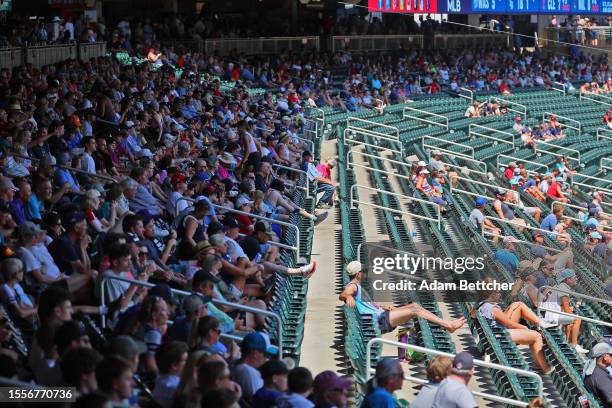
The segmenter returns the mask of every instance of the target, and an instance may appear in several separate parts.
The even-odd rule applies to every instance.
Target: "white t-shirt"
[[[189,207],[189,202],[186,200],[179,200],[184,196],[180,193],[175,191],[171,193],[167,203],[166,209],[169,214],[176,216]],[[177,207],[178,204],[178,209]]]
[[[42,242],[33,246],[30,250],[32,254],[38,261],[41,264],[43,273],[50,278],[55,279],[61,274],[61,272],[47,248]]]

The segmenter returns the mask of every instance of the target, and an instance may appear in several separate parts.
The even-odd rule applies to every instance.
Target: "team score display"
[[[75,388],[49,388],[39,389],[10,387],[0,387],[0,403],[21,402],[74,402],[76,398]]]
[[[547,10],[545,11],[570,11],[570,5],[568,0],[547,0],[546,4],[547,6]]]

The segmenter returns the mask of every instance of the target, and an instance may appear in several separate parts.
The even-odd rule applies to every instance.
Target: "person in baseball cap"
[[[462,406],[467,407],[477,407],[478,405],[467,385],[474,373],[474,363],[473,356],[468,352],[464,351],[455,355],[452,365],[451,372],[447,378],[440,383],[433,402],[433,406],[440,407]]]
[[[586,388],[603,402],[606,407],[612,406],[612,378],[607,371],[612,365],[612,346],[607,342],[600,342],[593,347],[591,351],[591,358],[585,363],[582,374]]]
[[[348,391],[352,384],[351,380],[339,376],[333,371],[327,370],[320,373],[314,378],[313,385],[313,393],[316,406],[345,407],[347,402]]]

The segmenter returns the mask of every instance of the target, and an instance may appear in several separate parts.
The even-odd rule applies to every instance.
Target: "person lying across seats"
[[[366,295],[363,290],[361,283],[363,275],[362,270],[362,264],[357,261],[352,261],[345,267],[348,274],[352,279],[339,296],[339,299],[352,308],[356,307],[358,312],[362,315],[369,315],[373,317],[377,320],[381,333],[387,333],[392,331],[398,326],[404,324],[413,318],[420,317],[432,323],[440,326],[452,333],[464,325],[466,318],[461,318],[450,321],[446,321],[432,313],[426,310],[421,306],[415,303],[408,304],[400,307],[396,307],[390,306],[382,307],[365,299]]]

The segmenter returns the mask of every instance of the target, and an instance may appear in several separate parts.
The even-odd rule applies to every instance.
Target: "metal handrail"
[[[612,300],[603,299],[569,290],[552,286],[542,286],[539,290],[541,293],[544,289],[548,289],[567,294],[571,296],[595,302],[602,303],[607,305],[612,306]]]
[[[421,139],[421,147],[425,150],[425,146],[432,148],[434,149],[432,150],[439,150],[439,148],[435,146],[431,145],[426,145],[425,143],[425,139],[434,140],[453,145],[458,146],[463,148],[467,148],[471,152],[471,156],[467,156],[473,159],[474,158],[474,154],[475,152],[473,147],[468,145],[464,145],[460,143],[449,141],[442,138],[440,138],[432,136],[423,136]],[[461,153],[457,153],[460,154],[461,156]]]
[[[596,133],[597,141],[601,140],[599,139],[601,138],[609,140],[612,140],[612,129],[604,128],[597,128]],[[604,135],[601,133],[607,133],[611,135],[607,136],[609,135]]]
[[[560,92],[565,96],[567,92],[567,90],[565,86],[566,85],[560,82],[556,81],[554,81],[551,89],[554,91]],[[555,84],[556,86],[560,86],[562,88],[555,88]]]
[[[493,201],[496,199],[494,198],[486,195],[475,193],[458,188],[451,185],[449,190],[451,194],[456,193],[460,193],[468,195],[475,197],[480,197],[485,199],[488,201]],[[520,209],[524,209],[519,204],[505,201],[504,203],[510,206],[516,207]],[[470,180],[470,183],[480,183],[474,180]],[[512,191],[513,190],[505,189],[508,191]]]
[[[472,162],[477,164],[483,166],[484,170],[484,174],[486,174],[488,168],[486,163],[482,161],[474,159],[465,155],[441,148],[435,146],[424,144],[423,147],[428,147],[434,150],[438,150],[443,155],[449,156],[458,159]],[[431,160],[431,151],[427,150],[426,152],[429,160]],[[479,171],[468,169],[471,171],[477,172]]]
[[[441,212],[439,206],[433,202],[412,197],[397,193],[387,191],[367,186],[356,184],[352,184],[349,190],[349,198],[352,210],[357,208],[352,204],[354,203],[363,204],[405,215],[408,215],[417,218],[431,221],[436,223],[439,230],[441,226]],[[368,190],[399,197],[412,201],[416,201],[428,205],[433,206],[437,212],[438,216],[437,219],[412,213],[413,212],[399,210],[362,201],[354,199],[354,194],[353,192],[355,188],[362,188]]]
[[[279,350],[279,355],[282,356],[282,319],[277,313],[266,310],[243,305],[238,303],[229,302],[224,300],[214,298],[210,301],[216,305],[225,306],[244,311],[256,314],[260,314],[266,316],[276,319],[278,324],[277,331],[277,338]],[[121,277],[111,276],[103,276],[100,288],[100,301],[102,306],[106,305],[105,295],[106,283],[110,280],[115,280],[125,282],[139,286],[151,288],[155,286],[155,284]],[[185,297],[193,295],[195,293],[176,289],[170,288],[172,294]],[[102,315],[102,327],[106,328],[106,316]]]
[[[418,257],[422,256],[420,255],[406,251],[400,250],[395,248],[389,247],[383,245],[379,245],[375,243],[365,243],[367,246],[371,247],[378,248],[401,254],[405,254],[417,257]],[[361,263],[361,249],[364,243],[362,242],[361,242],[357,245],[356,249],[357,255],[357,261]]]
[[[548,166],[543,164],[532,161],[527,160],[518,158],[508,155],[502,154],[498,154],[496,160],[496,167],[500,168],[500,157],[511,159],[511,161],[521,162],[524,163],[528,163],[538,167],[546,169],[546,172],[550,171],[549,170]],[[527,173],[538,174],[542,174],[528,169],[526,169]]]
[[[487,219],[515,226],[521,228],[526,228],[535,231],[540,231],[549,236],[551,235],[560,236],[564,234],[556,232],[555,231],[551,231],[518,223],[511,220],[501,219],[496,217],[490,216],[486,216],[483,218]]]
[[[542,311],[547,311],[556,314],[574,318],[574,319],[583,320],[597,325],[601,325],[609,327],[612,327],[612,323],[579,315],[551,309],[543,307],[538,304],[538,314]]]
[[[604,163],[608,162],[612,163],[612,159],[610,158],[601,158],[600,161],[600,170],[604,171],[607,170],[612,170],[612,166],[605,165]]]
[[[612,98],[606,96],[601,94],[597,94],[592,92],[580,92],[580,94],[579,99],[583,100],[581,99],[589,100],[596,103],[608,106],[612,106]],[[595,97],[598,97],[606,99],[610,101],[611,102],[607,102],[595,99]]]
[[[347,127],[350,127],[360,129],[360,128],[355,126],[351,126],[351,121],[355,121],[369,124],[378,127],[383,127],[392,130],[395,134],[398,142],[400,138],[400,133],[398,128],[397,127],[385,124],[379,123],[365,119],[354,117],[350,117],[348,118],[347,119]]]
[[[567,159],[577,161],[580,166],[581,161],[580,157],[581,157],[580,151],[570,148],[543,141],[536,141],[535,151],[536,155],[538,152],[553,155],[557,157],[566,157]],[[574,157],[567,155],[562,154],[539,148],[541,145],[550,146],[562,150],[571,152],[577,154],[577,157]]]
[[[515,112],[526,117],[527,115],[527,109],[526,105],[525,105],[502,98],[494,96],[490,96],[488,102],[494,101],[499,102],[506,103],[506,105],[511,105],[520,107],[524,110],[521,111],[513,109],[509,107],[507,107],[508,111]]]
[[[302,190],[306,191],[306,194],[307,198],[310,198],[310,181],[308,177],[308,173],[307,172],[300,169],[298,169],[278,164],[272,164],[273,169],[274,167],[282,169],[289,171],[295,172],[300,174],[304,174],[306,179],[306,187],[300,186],[296,186],[296,188],[304,189]]]
[[[471,103],[474,101],[474,93],[473,91],[469,89],[464,87],[460,87],[459,89],[458,96],[465,99],[469,99]],[[470,95],[469,97],[461,94],[461,91],[469,93]]]
[[[408,118],[417,120],[426,123],[434,125],[443,127],[448,130],[449,128],[449,117],[430,112],[424,110],[411,107],[404,107],[402,113],[402,119]],[[439,123],[423,118],[411,115],[406,114],[406,111],[410,111],[424,113],[427,115],[436,117],[438,118],[442,118],[445,123]]]
[[[473,138],[474,135],[490,139],[501,143],[510,144],[514,149],[515,143],[515,139],[516,135],[512,133],[507,132],[484,126],[473,123],[469,125],[469,137]],[[486,130],[491,131],[495,133],[500,133],[505,135],[509,135],[511,137],[511,141],[501,138],[496,137],[482,133],[474,131],[474,128],[477,128]]]
[[[399,348],[413,350],[425,354],[437,356],[445,356],[450,358],[454,358],[455,354],[440,351],[410,344],[393,341],[377,337],[370,340],[367,345],[366,362],[366,379],[369,380],[375,371],[371,366],[371,360],[372,348],[375,343],[381,343],[390,345]],[[529,371],[488,362],[482,360],[474,359],[474,365],[494,369],[519,375],[534,378],[538,384],[538,394],[541,399],[543,396],[543,382],[541,376],[533,372]],[[472,394],[479,397],[516,406],[525,407],[529,405],[528,403],[518,400],[511,399],[492,394],[483,393],[478,391],[472,391]],[[404,380],[411,381],[423,384],[429,382],[418,378],[405,375]]]
[[[351,147],[347,152],[346,157],[346,167],[348,170],[353,163],[350,159],[350,155],[351,153],[355,154],[359,154],[363,156],[380,160],[401,165],[404,167],[410,167],[410,165],[404,162],[392,159],[382,156],[378,156],[374,155],[361,151],[355,150]]]
[[[393,149],[387,149],[394,151],[398,153],[404,158],[404,145],[401,141],[390,138],[386,135],[381,133],[370,131],[366,129],[358,128],[349,128],[344,128],[342,142],[346,143],[347,139],[346,136],[348,131],[351,136],[359,134],[388,141],[391,142],[400,144],[400,151]],[[348,139],[351,140],[351,138]]]
[[[549,112],[545,112],[542,116],[542,121],[545,122],[550,122],[550,119],[548,119],[548,116],[555,116],[569,122],[577,123],[578,127],[571,126],[567,124],[560,122],[558,122],[560,126],[563,126],[572,129],[577,130],[579,135],[581,135],[581,122],[577,120],[564,116],[558,115],[554,113]]]
[[[309,118],[303,117],[304,125],[307,125],[309,121],[310,122],[313,123],[315,128],[314,130],[308,129],[304,129],[304,131],[310,131],[315,133],[315,137],[318,137],[318,130],[319,125],[317,121]]]
[[[210,204],[215,208],[219,208],[225,211],[238,214],[245,215],[249,217],[266,221],[272,223],[292,228],[296,230],[296,242],[295,246],[283,244],[294,253],[296,262],[299,262],[300,234],[299,228],[297,225],[254,214],[215,204],[211,202]],[[179,213],[178,212],[178,203],[181,201],[185,201],[193,203],[196,201],[192,198],[186,197],[180,197],[177,201],[175,205],[175,212]]]
[[[500,234],[496,234],[492,232],[488,231],[484,231],[483,235],[492,236],[500,238],[504,238],[505,236]],[[548,247],[549,246],[539,245],[542,247],[548,250],[550,250],[556,252],[563,252],[563,250],[558,248]],[[533,245],[533,242],[531,242],[515,238],[515,243],[518,243],[528,245]]]
[[[610,184],[611,182],[610,180],[592,176],[577,173],[573,175],[572,176],[572,185],[577,185],[584,186],[590,188],[607,193],[608,194],[612,194],[612,189],[610,188],[593,186],[579,182],[575,182],[574,178],[581,177],[589,180],[593,180]]]
[[[355,127],[350,125],[342,132],[344,137],[348,131],[352,134],[361,134],[385,140],[392,142],[400,142],[399,139],[396,139],[391,135],[363,128]]]
[[[324,125],[325,119],[325,111],[323,109],[319,108],[310,108],[313,110],[322,114],[322,116],[320,119],[319,117],[315,117],[315,120],[321,120]]]
[[[354,145],[362,145],[374,148],[390,151],[399,154],[403,156],[403,143],[402,146],[402,151],[382,146],[380,146],[360,141],[354,139],[348,138],[349,139],[344,139],[343,143],[350,143]]]

